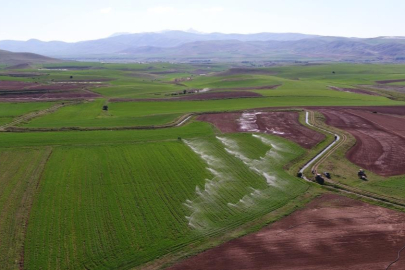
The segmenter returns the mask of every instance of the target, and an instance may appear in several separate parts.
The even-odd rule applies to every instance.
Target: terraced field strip
[[[32,204],[37,191],[41,175],[46,162],[51,153],[51,148],[44,148],[40,149],[0,149],[0,245],[0,264],[2,269],[23,269],[24,263],[24,241]]]
[[[0,131],[4,131],[8,129],[7,128],[15,126],[21,123],[27,122],[37,117],[43,116],[47,114],[52,113],[56,111],[60,108],[69,105],[77,104],[79,102],[71,102],[69,103],[60,103],[56,104],[49,108],[43,110],[32,112],[29,113],[18,117],[14,119],[13,120],[13,121],[1,126],[0,127]]]
[[[23,127],[9,127],[7,131],[20,132],[32,131],[35,132],[47,132],[52,131],[56,132],[63,131],[73,131],[71,130],[80,131],[92,131],[115,130],[146,130],[161,129],[175,127],[179,127],[186,124],[195,114],[189,113],[176,118],[176,119],[172,120],[172,115],[167,116],[171,122],[157,125],[139,126],[138,125],[132,126],[123,126],[101,127],[73,127],[47,128]]]

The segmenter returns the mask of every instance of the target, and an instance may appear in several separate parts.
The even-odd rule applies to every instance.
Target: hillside
[[[60,60],[40,55],[32,53],[16,53],[3,50],[0,50],[0,64],[3,64],[11,66],[16,65],[42,64],[47,63],[55,63],[60,62]]]
[[[107,38],[71,43],[57,41],[45,42],[39,40],[33,39],[26,41],[18,41],[8,40],[0,41],[0,49],[18,52],[30,52],[50,56],[54,56],[58,57],[63,56],[67,57],[72,56],[98,54],[112,54],[136,47],[146,47],[150,46],[163,48],[180,46],[187,43],[199,41],[226,40],[255,41],[262,41],[275,40],[282,41],[297,40],[315,37],[311,35],[288,33],[268,33],[246,34],[224,34],[220,33],[202,34],[179,31],[167,31],[159,33],[147,33],[123,34],[113,35]]]
[[[283,56],[290,59],[311,59],[366,61],[366,60],[381,61],[397,61],[405,59],[405,44],[395,41],[390,41],[373,44],[373,42],[366,40],[339,38],[333,39],[315,38],[293,41],[251,41],[245,42],[237,40],[215,41],[199,41],[185,44],[175,47],[170,48],[152,47],[134,47],[121,52],[129,58],[148,59],[153,58],[174,60],[179,59],[207,58],[211,59],[250,58],[270,58]]]

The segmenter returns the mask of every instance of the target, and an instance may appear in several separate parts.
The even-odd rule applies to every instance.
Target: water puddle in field
[[[241,114],[240,118],[237,120],[239,124],[239,130],[243,132],[261,132],[258,125],[258,120],[257,115],[264,114],[266,113],[264,112],[246,112]],[[266,130],[262,132],[269,134],[284,135],[285,133],[286,132],[279,131],[274,128],[266,128]]]
[[[240,171],[236,171],[223,160],[223,155],[218,152],[218,144],[201,139],[189,140],[184,140],[187,146],[191,148],[194,152],[202,158],[207,165],[207,169],[212,175],[212,179],[206,179],[204,187],[196,187],[196,198],[192,200],[188,200],[183,204],[190,210],[190,215],[186,217],[191,228],[201,231],[215,227],[217,219],[222,220],[223,216],[229,216],[241,214],[245,215],[258,210],[261,207],[267,207],[268,203],[274,200],[278,200],[275,197],[285,193],[284,177],[278,174],[276,168],[283,159],[283,153],[289,152],[288,147],[263,135],[253,135],[253,137],[262,141],[262,143],[271,148],[264,155],[258,159],[249,158],[243,151],[243,148],[238,145],[238,140],[223,136],[216,137],[227,154],[241,161],[246,167],[245,172],[251,172],[258,175],[257,180],[250,178],[251,183],[246,183],[245,176],[239,175]],[[252,186],[260,186],[263,188],[255,188]],[[260,182],[260,185],[255,185],[254,180],[256,184]],[[241,185],[246,185],[238,189]]]
[[[238,119],[239,125],[240,130],[246,132],[260,132],[259,128],[257,124],[257,115],[262,113],[260,112],[244,112],[246,113],[242,113],[241,117]]]

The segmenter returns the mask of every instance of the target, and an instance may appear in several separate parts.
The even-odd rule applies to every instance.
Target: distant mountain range
[[[121,33],[114,34],[108,38],[72,43],[57,41],[45,42],[37,40],[17,41],[6,40],[0,42],[0,49],[16,52],[30,52],[60,58],[110,58],[150,60],[223,59],[265,59],[318,59],[358,61],[370,60],[377,61],[405,61],[405,39],[401,37],[381,37],[368,39],[318,36],[295,33],[268,33],[246,34],[230,34],[214,33],[206,34],[193,31],[189,32],[179,31],[165,31],[158,33],[139,33],[135,34]]]
[[[22,65],[26,66],[31,64],[35,64],[54,63],[61,62],[61,60],[56,59],[36,54],[30,53],[16,53],[3,50],[0,50],[0,64],[3,64],[11,66],[17,66]]]

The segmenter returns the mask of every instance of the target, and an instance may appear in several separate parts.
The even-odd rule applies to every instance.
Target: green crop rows
[[[55,269],[108,269],[127,268],[141,264],[187,244],[234,227],[279,207],[306,190],[307,185],[287,175],[281,168],[284,163],[302,153],[300,148],[281,139],[271,138],[274,143],[286,149],[286,155],[276,164],[268,164],[266,169],[277,175],[281,185],[276,187],[268,184],[263,176],[246,165],[238,158],[227,152],[218,138],[209,137],[173,142],[148,143],[120,146],[59,147],[55,149],[45,169],[40,186],[41,191],[33,207],[27,234],[25,249],[25,262],[28,269],[50,268]],[[272,151],[270,146],[249,134],[234,137],[242,152],[254,159],[260,160],[260,156]],[[201,155],[187,144],[205,144],[204,150],[218,162],[213,165],[208,164]],[[243,147],[244,142],[251,145],[257,145],[266,150],[261,152],[251,147]],[[219,178],[216,172],[225,176]],[[243,205],[245,199],[249,205]],[[233,136],[225,137],[234,140]],[[194,224],[205,224],[200,227]]]
[[[25,238],[26,223],[30,214],[30,210],[37,188],[38,183],[40,180],[40,174],[47,159],[50,153],[50,149],[45,148],[41,149],[16,149],[0,150],[0,244],[0,264],[2,269],[18,269],[18,263],[20,260],[23,252],[22,248]]]

